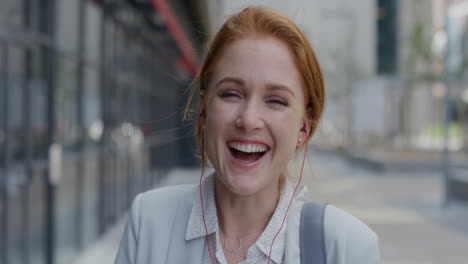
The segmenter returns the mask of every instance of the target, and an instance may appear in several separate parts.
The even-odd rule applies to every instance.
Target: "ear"
[[[303,123],[302,127],[301,132],[303,132],[305,137],[309,137],[310,134],[311,136],[312,130],[312,108],[309,106],[308,105],[303,119]]]
[[[297,149],[301,148],[307,141],[310,134],[311,136],[312,130],[312,108],[309,106],[307,106],[304,116],[302,120],[301,128],[298,135],[298,140],[296,149]]]

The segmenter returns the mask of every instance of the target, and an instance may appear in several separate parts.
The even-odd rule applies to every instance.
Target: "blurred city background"
[[[223,22],[228,14],[239,11],[247,5],[263,4],[279,9],[289,15],[307,35],[317,54],[325,75],[327,100],[323,121],[310,146],[311,151],[305,181],[313,199],[326,201],[346,209],[367,223],[379,234],[382,263],[414,264],[431,263],[468,263],[468,0],[266,0],[262,1],[194,0],[0,0],[0,264],[113,263],[128,208],[136,193],[170,184],[197,182],[200,172],[196,157],[192,122],[181,122],[181,113],[188,95],[187,90],[200,67],[207,39]]]

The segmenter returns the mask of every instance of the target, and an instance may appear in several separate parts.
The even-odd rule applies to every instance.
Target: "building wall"
[[[432,15],[432,1],[418,0],[409,0],[411,1],[400,0],[398,3],[398,55],[398,70],[400,74],[421,74],[431,68],[431,65],[427,65],[427,61],[424,61],[423,54],[426,48],[430,47],[433,32]],[[421,30],[420,38],[424,45],[420,46],[418,42],[419,41],[418,30]],[[414,65],[416,67],[410,67]]]
[[[212,18],[213,28],[219,28],[229,14],[240,11],[242,8],[253,5],[267,5],[282,11],[294,20],[307,35],[324,67],[333,71],[342,64],[346,64],[349,59],[353,60],[352,64],[359,68],[358,72],[363,76],[368,76],[374,73],[375,63],[375,27],[373,22],[375,18],[375,3],[371,0],[359,0],[350,2],[345,0],[321,1],[317,0],[307,1],[306,0],[298,1],[260,0],[252,1],[242,0],[240,1],[221,1],[221,20],[218,14]]]

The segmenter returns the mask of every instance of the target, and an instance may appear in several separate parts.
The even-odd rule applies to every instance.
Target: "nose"
[[[254,131],[263,128],[265,124],[263,119],[262,116],[260,108],[258,103],[256,103],[252,100],[246,104],[241,107],[240,110],[238,117],[236,120],[236,126],[243,129],[247,132]]]

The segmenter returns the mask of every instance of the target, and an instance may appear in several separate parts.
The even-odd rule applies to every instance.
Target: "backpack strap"
[[[325,211],[327,204],[320,202],[306,202],[303,204],[300,221],[300,256],[302,264],[327,264],[324,231],[324,221]]]

